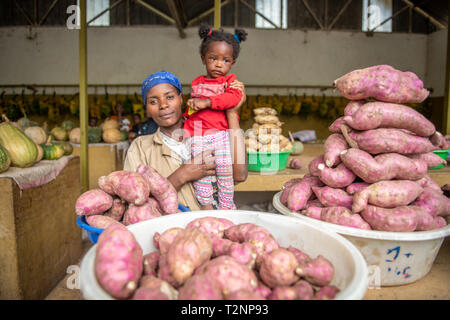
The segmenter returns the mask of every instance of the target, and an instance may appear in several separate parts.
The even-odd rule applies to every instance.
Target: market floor
[[[447,237],[444,241],[437,256],[430,272],[423,278],[414,283],[402,286],[390,287],[384,287],[377,289],[368,289],[363,300],[450,300],[450,279],[449,275],[450,267],[450,237]],[[77,289],[69,289],[67,285],[70,281],[72,274],[68,274],[50,293],[45,300],[82,300],[83,298],[81,291]],[[87,239],[83,243],[83,256],[92,245]]]

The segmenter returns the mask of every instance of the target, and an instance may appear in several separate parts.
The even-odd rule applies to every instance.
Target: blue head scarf
[[[181,93],[182,91],[181,83],[175,75],[169,72],[165,71],[162,71],[151,74],[149,77],[146,78],[142,84],[141,91],[144,107],[146,104],[146,96],[149,90],[155,86],[162,83],[166,83],[171,85],[175,87],[178,91],[178,93]]]

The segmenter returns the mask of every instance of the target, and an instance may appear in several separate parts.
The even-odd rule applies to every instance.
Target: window
[[[376,27],[375,32],[392,32],[392,20],[387,21],[383,25],[379,26],[381,23],[392,16],[392,0],[363,0],[362,30],[367,31],[371,30]]]
[[[88,22],[97,15],[108,8],[109,8],[110,4],[110,0],[86,0],[86,7],[87,11],[86,14],[86,18],[87,22]],[[89,24],[89,26],[110,26],[110,11],[105,12],[105,13]],[[78,10],[77,23],[79,26],[79,12]],[[77,0],[77,4],[79,5],[79,0]]]
[[[287,0],[256,0],[256,10],[263,15],[273,22],[273,23],[282,28],[287,28]],[[256,20],[255,24],[256,28],[276,28],[266,20],[260,16],[261,15],[256,14]]]

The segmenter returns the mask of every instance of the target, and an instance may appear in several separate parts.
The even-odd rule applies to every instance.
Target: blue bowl
[[[86,230],[88,234],[88,236],[92,243],[95,244],[97,243],[98,237],[104,230],[104,229],[95,228],[87,224],[86,220],[86,216],[82,215],[84,216],[78,216],[76,221],[77,225]],[[188,212],[191,210],[190,209],[186,207],[179,204],[178,209],[183,212]]]

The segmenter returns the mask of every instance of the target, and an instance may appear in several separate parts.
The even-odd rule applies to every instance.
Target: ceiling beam
[[[303,2],[303,3],[307,9],[307,10],[311,15],[319,26],[321,30],[324,30],[324,27],[314,12],[309,5],[307,1],[308,0],[302,0]]]
[[[336,16],[332,21],[328,27],[327,29],[331,31],[334,25],[339,19],[348,7],[352,1],[353,0],[348,0],[344,5]]]
[[[216,10],[214,9],[216,8],[212,7],[199,15],[196,17],[192,19],[187,22],[187,26],[191,26],[204,18],[211,14]],[[232,0],[225,0],[221,2],[221,7],[222,7],[230,3],[231,3]]]
[[[398,10],[398,11],[388,18],[384,20],[376,26],[374,27],[370,30],[368,30],[368,32],[372,32],[376,30],[376,29],[400,14],[401,13],[407,9],[410,8],[407,4],[406,6]]]
[[[409,6],[414,10],[426,18],[430,20],[430,22],[434,24],[438,29],[443,29],[448,28],[423,10],[417,6],[414,5],[411,1],[407,0],[401,0]]]
[[[88,25],[100,17],[107,12],[111,10],[122,2],[124,0],[118,0],[112,4],[107,8],[105,9],[94,17],[89,21],[87,23]]]
[[[155,8],[146,2],[142,0],[134,0],[135,2],[143,7],[148,10],[156,14],[164,19],[170,23],[175,25],[176,23],[176,21],[172,18],[159,10]]]
[[[167,2],[170,12],[172,16],[175,21],[175,25],[179,33],[180,38],[186,38],[186,34],[184,31],[185,22],[182,21],[183,14],[180,11],[180,9],[175,2],[175,0],[167,0]]]
[[[42,25],[55,6],[59,0],[54,0],[49,7],[43,16],[40,20],[38,24],[41,25]]]
[[[244,0],[240,0],[240,2],[246,6],[248,8],[254,13],[258,15],[269,23],[277,29],[281,28],[281,26],[278,26],[272,21],[264,15],[258,11],[252,6]]]
[[[24,9],[23,8],[17,1],[18,0],[14,0],[15,5],[16,5],[19,10],[29,23],[32,27],[34,25],[33,21],[31,19]]]

